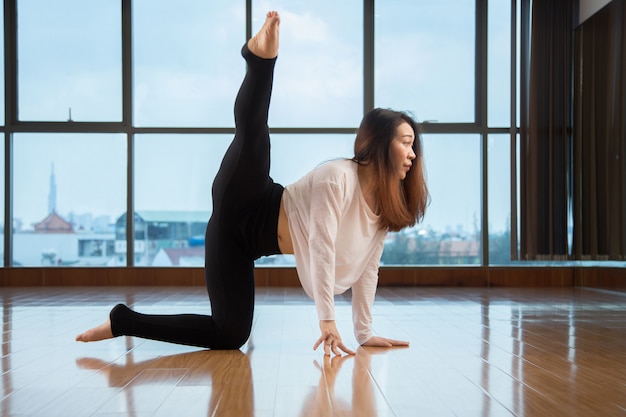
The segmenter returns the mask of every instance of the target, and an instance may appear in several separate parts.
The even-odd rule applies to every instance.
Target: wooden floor
[[[102,321],[114,304],[123,301],[146,313],[210,312],[204,290],[198,287],[162,288],[1,288],[3,318],[0,393],[1,416],[376,416],[586,416],[626,416],[626,294],[579,288],[554,289],[380,288],[374,310],[375,331],[381,335],[410,341],[410,348],[388,350],[358,348],[356,356],[328,358],[311,349],[319,334],[314,306],[298,289],[260,288],[257,295],[256,317],[251,339],[240,351],[212,351],[126,337],[88,344],[74,342],[75,334]],[[348,345],[357,348],[351,329],[349,301],[344,297],[337,300],[340,329]]]

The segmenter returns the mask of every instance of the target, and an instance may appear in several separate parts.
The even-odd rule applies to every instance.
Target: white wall
[[[579,0],[579,24],[581,24],[590,17],[610,2],[612,0]]]

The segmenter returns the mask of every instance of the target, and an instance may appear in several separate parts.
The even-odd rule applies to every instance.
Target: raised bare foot
[[[90,342],[103,340],[113,338],[110,319],[107,319],[104,323],[76,336],[76,341],[86,342]]]
[[[259,32],[248,41],[248,49],[255,55],[262,58],[270,59],[276,57],[278,53],[279,41],[279,30],[280,18],[278,12],[274,11],[267,12],[266,20]]]

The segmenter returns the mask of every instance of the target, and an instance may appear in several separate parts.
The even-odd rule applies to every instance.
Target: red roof
[[[35,233],[74,233],[72,225],[54,212],[47,216],[44,220],[34,225]]]

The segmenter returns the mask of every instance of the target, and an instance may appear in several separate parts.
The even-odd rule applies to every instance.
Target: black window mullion
[[[363,20],[364,24],[363,31],[364,40],[363,47],[363,89],[363,102],[364,108],[363,115],[375,107],[374,89],[374,66],[375,40],[374,36],[375,18],[374,14],[375,10],[375,0],[364,0],[363,7]]]
[[[488,58],[488,0],[476,0],[475,27],[476,38],[475,57],[475,66],[476,70],[475,79],[475,122],[479,128],[481,135],[481,154],[480,158],[481,174],[481,252],[480,250],[481,264],[485,266],[489,265],[489,241],[488,218],[488,107],[487,99],[488,95],[488,82],[487,78]]]
[[[126,256],[127,266],[134,266],[134,260],[134,155],[133,108],[133,100],[132,57],[132,0],[122,0],[122,95],[123,117],[122,124],[125,130],[127,137],[127,181],[126,236]]]
[[[518,238],[517,220],[518,216],[517,209],[517,112],[517,0],[511,0],[511,22],[510,63],[511,67],[510,80],[510,125],[509,129],[510,137],[510,211],[510,259],[513,261],[519,259],[517,246]]]
[[[17,13],[16,0],[4,0],[4,89],[5,95],[4,100],[5,104],[4,137],[4,184],[5,188],[4,199],[4,266],[8,267],[12,266],[12,254],[13,216],[12,203],[13,199],[12,174],[13,170],[12,145],[12,133],[11,129],[17,122]]]
[[[252,0],[246,0],[246,16],[245,25],[246,39],[243,41],[246,41],[252,37]]]

